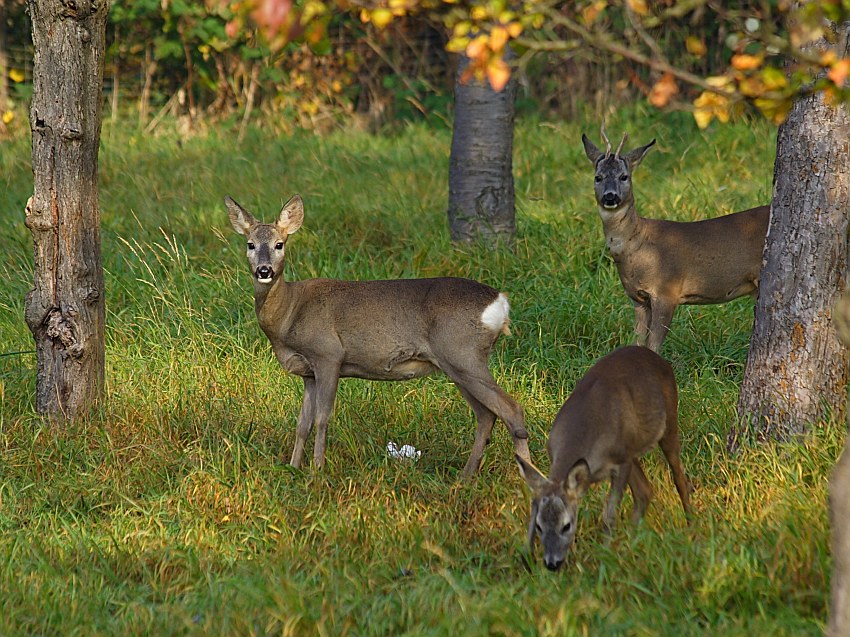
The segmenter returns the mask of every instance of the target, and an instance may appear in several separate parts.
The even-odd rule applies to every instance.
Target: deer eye
[[[595,177],[595,181],[596,183],[600,183],[602,180],[602,176],[600,175],[596,175]]]
[[[623,182],[628,181],[629,178],[628,175],[621,175],[619,180]]]
[[[569,532],[571,528],[571,524],[569,521],[568,523],[564,525],[561,531],[562,534],[565,534]]]
[[[255,244],[252,242],[248,242],[247,246],[249,250],[254,250],[255,248]]]
[[[275,246],[275,249],[278,250],[282,250],[284,247],[284,243],[282,242],[277,242]]]

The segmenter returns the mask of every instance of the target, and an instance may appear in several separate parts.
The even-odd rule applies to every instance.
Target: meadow
[[[22,215],[32,187],[28,138],[0,144],[0,635],[109,635],[802,635],[823,633],[829,594],[827,479],[845,438],[844,422],[823,422],[805,441],[750,447],[731,457],[725,450],[726,433],[732,427],[753,316],[753,301],[679,308],[663,352],[677,373],[684,466],[695,486],[693,523],[688,527],[660,450],[651,452],[643,463],[656,495],[640,527],[628,524],[632,498],[626,494],[611,538],[602,535],[600,517],[607,484],[594,487],[582,502],[577,543],[560,572],[547,572],[538,554],[529,569],[524,545],[529,502],[505,428],[498,422],[478,476],[467,485],[458,481],[476,429],[471,411],[446,376],[401,383],[342,380],[328,436],[327,464],[321,473],[287,467],[301,395],[301,380],[282,373],[256,321],[242,238],[232,234],[222,200],[227,193],[268,222],[293,193],[305,199],[305,224],[288,244],[286,277],[384,278],[453,275],[475,278],[509,293],[513,335],[499,340],[490,363],[495,378],[525,409],[533,460],[546,470],[545,441],[552,419],[578,379],[597,358],[632,339],[632,311],[606,249],[593,199],[592,171],[580,144],[582,131],[598,142],[598,121],[553,122],[527,118],[518,121],[515,148],[518,236],[514,252],[451,244],[445,223],[450,129],[417,123],[381,137],[344,129],[321,137],[305,132],[278,137],[256,128],[238,145],[235,132],[222,125],[184,139],[165,125],[153,136],[105,122],[99,161],[107,307],[107,400],[97,412],[67,428],[45,425],[34,412],[35,355],[23,316],[24,296],[32,283],[31,244]],[[606,124],[612,140],[628,129],[633,144],[659,139],[634,176],[639,211],[646,216],[694,220],[767,202],[771,189],[776,130],[760,122],[743,121],[699,132],[689,115],[634,110],[611,115]],[[387,442],[413,445],[423,453],[416,463],[388,457]]]

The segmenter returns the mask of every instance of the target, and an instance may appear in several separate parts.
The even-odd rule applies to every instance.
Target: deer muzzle
[[[270,283],[274,275],[273,269],[269,266],[261,266],[256,268],[255,273],[255,277],[259,283]]]

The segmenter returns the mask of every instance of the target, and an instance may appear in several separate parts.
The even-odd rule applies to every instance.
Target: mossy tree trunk
[[[813,424],[844,414],[848,376],[848,348],[840,341],[831,311],[847,283],[849,247],[848,224],[850,217],[850,119],[846,105],[834,108],[826,103],[822,92],[798,100],[778,133],[771,215],[748,358],[738,404],[740,427],[730,432],[729,445],[732,450],[744,440],[786,439],[807,431]],[[840,58],[849,55],[848,24],[842,25],[836,52]]]
[[[516,233],[515,214],[515,197],[512,170],[512,153],[516,83],[513,75],[502,91],[495,92],[487,81],[481,82],[473,78],[462,81],[470,60],[462,54],[455,81],[455,108],[449,172],[449,190],[448,219],[452,240],[465,242],[480,241],[492,245],[503,243],[512,245]]]
[[[72,418],[95,404],[103,392],[104,370],[104,288],[99,236],[100,216],[97,176],[101,118],[102,85],[108,0],[29,0],[34,49],[33,94],[30,117],[34,192],[26,207],[26,224],[32,234],[34,246],[34,288],[27,294],[25,316],[36,343],[37,357],[36,407],[39,413]]]

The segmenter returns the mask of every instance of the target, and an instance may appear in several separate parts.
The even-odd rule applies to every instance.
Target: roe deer
[[[578,382],[574,390],[557,414],[548,438],[547,450],[550,461],[550,475],[546,477],[528,461],[517,456],[521,474],[533,495],[528,531],[529,551],[533,552],[535,536],[539,536],[543,547],[545,566],[556,571],[563,562],[576,534],[578,504],[590,484],[610,478],[611,486],[603,514],[603,527],[610,531],[626,483],[630,486],[634,501],[632,520],[635,524],[642,518],[653,492],[639,462],[640,457],[659,444],[667,460],[686,515],[690,515],[689,493],[692,489],[681,464],[677,409],[677,388],[672,368],[664,359],[646,347],[633,345],[618,349],[598,360]]]
[[[770,212],[770,206],[762,206],[715,218],[692,222],[678,222],[640,217],[637,213],[632,190],[632,173],[656,140],[621,155],[627,134],[613,155],[603,125],[602,136],[607,146],[603,153],[583,134],[582,139],[586,155],[595,166],[595,195],[608,249],[616,264],[622,285],[634,304],[636,341],[658,352],[669,329],[677,305],[722,303],[745,295],[756,297]]]
[[[255,309],[261,329],[265,333],[282,368],[303,378],[304,392],[290,464],[299,468],[307,438],[315,422],[314,464],[320,468],[324,463],[327,426],[341,377],[399,381],[424,376],[441,369],[455,383],[478,419],[473,449],[462,473],[466,479],[477,471],[497,416],[505,423],[512,436],[516,454],[529,459],[527,436],[522,409],[495,381],[487,366],[489,354],[500,333],[509,334],[509,305],[506,295],[482,283],[462,278],[407,279],[363,282],[323,279],[288,282],[283,277],[285,247],[288,237],[301,227],[303,220],[303,201],[297,194],[284,205],[275,224],[262,224],[229,196],[224,199],[234,231],[247,237],[247,257],[254,280]]]

